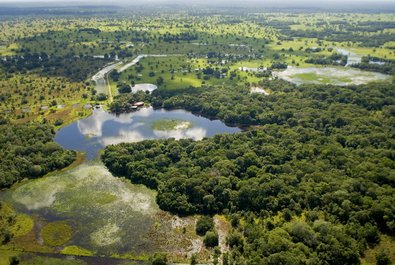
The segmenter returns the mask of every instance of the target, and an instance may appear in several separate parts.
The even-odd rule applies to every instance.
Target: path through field
[[[129,63],[124,64],[124,62],[114,62],[108,65],[96,73],[91,79],[93,81],[97,84],[95,88],[98,93],[105,93],[108,95],[108,99],[111,104],[113,102],[113,98],[111,85],[109,81],[108,75],[114,70],[116,70],[120,73],[137,64],[141,59],[148,57],[166,57],[170,55],[164,54],[143,54],[139,55]],[[183,55],[177,54],[171,56],[181,56]]]

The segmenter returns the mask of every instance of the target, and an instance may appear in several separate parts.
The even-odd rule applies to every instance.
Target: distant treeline
[[[333,55],[327,56],[316,56],[305,60],[306,63],[308,63],[320,65],[339,65],[344,66],[346,65],[348,60],[348,56],[343,55],[335,53],[331,54]]]
[[[395,75],[395,60],[384,59],[376,57],[367,56],[362,58],[361,63],[351,65],[352,67],[361,69],[362,70],[372,71],[390,75]]]
[[[80,6],[58,7],[54,6],[48,7],[14,7],[10,6],[0,5],[0,15],[7,16],[23,16],[32,15],[36,16],[47,15],[80,15],[78,16],[89,15],[112,14],[116,13],[119,7],[115,6]]]
[[[11,56],[7,56],[4,60],[0,60],[0,67],[7,73],[23,73],[27,71],[37,71],[37,73],[46,76],[63,76],[74,82],[87,80],[88,76],[92,74],[102,67],[112,59],[108,56],[103,59],[101,58],[95,58],[91,56],[82,56],[71,54],[64,56],[49,56],[44,53],[24,53],[23,55]]]
[[[361,45],[368,47],[378,47],[388,42],[393,41],[393,34],[389,33],[384,33],[376,34],[372,37],[368,37],[364,35],[353,34],[350,32],[344,31],[340,31],[329,29],[320,29],[316,31],[310,30],[292,30],[281,30],[280,32],[285,36],[289,36],[301,38],[316,38],[320,40],[332,41],[337,42],[346,42],[348,41],[361,43]]]
[[[167,42],[173,42],[186,41],[190,41],[197,40],[198,38],[197,34],[193,34],[188,32],[184,32],[184,33],[177,34],[173,34],[167,33],[162,36],[159,37],[159,39],[164,41]]]

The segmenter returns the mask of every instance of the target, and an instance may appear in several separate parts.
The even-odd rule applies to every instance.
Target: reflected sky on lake
[[[56,133],[55,137],[55,141],[65,148],[80,151],[86,152],[88,159],[94,159],[97,155],[105,146],[125,142],[136,142],[148,139],[157,139],[176,138],[174,139],[190,138],[196,140],[200,140],[205,137],[209,137],[219,133],[232,133],[239,132],[241,129],[234,127],[229,127],[220,121],[216,120],[212,121],[183,110],[179,110],[167,111],[162,109],[158,110],[151,108],[144,108],[132,113],[122,114],[117,116],[109,113],[101,109],[95,109],[90,117],[75,122],[63,128]],[[172,119],[187,121],[192,123],[192,128],[166,131],[153,130],[153,125],[157,120]]]

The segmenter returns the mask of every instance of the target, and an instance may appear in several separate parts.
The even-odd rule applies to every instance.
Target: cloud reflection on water
[[[138,142],[146,139],[169,138],[174,138],[178,140],[184,138],[190,138],[196,140],[200,140],[207,136],[207,130],[202,127],[195,127],[187,129],[173,130],[166,131],[150,130],[151,133],[147,132],[147,125],[151,120],[150,118],[155,112],[152,108],[144,108],[136,112],[127,114],[123,114],[116,116],[101,109],[96,109],[92,116],[77,122],[78,129],[81,134],[87,137],[96,138],[101,145],[105,146],[122,143],[123,142]],[[103,133],[107,122],[111,121],[115,123],[111,125],[114,131],[110,135],[106,135]],[[135,118],[144,118],[144,121],[135,121]],[[166,111],[160,110],[158,112],[162,114],[166,114]]]
[[[98,141],[104,146],[113,145],[125,142],[126,143],[142,141],[146,139],[140,132],[136,131],[131,131],[120,129],[118,135],[115,136],[103,137]]]
[[[76,122],[59,130],[55,136],[55,141],[65,148],[80,151],[87,152],[87,159],[94,159],[105,146],[127,142],[136,142],[148,139],[157,139],[176,138],[174,139],[190,138],[194,140],[200,140],[205,137],[209,137],[219,133],[235,133],[241,129],[229,127],[219,121],[212,121],[183,110],[177,110],[167,111],[162,109],[156,110],[150,107],[141,109],[135,112],[118,115],[111,114],[101,109],[95,109],[91,116]],[[193,125],[191,128],[180,129],[165,131],[153,130],[154,123],[164,119],[166,120],[173,119],[187,122]]]
[[[184,130],[175,130],[163,131],[155,130],[153,131],[154,135],[158,138],[174,138],[177,140],[185,138],[190,138],[194,140],[200,140],[207,136],[207,130],[203,128],[199,127],[197,128],[192,128]]]
[[[103,124],[108,121],[116,121],[117,123],[124,124],[132,123],[131,117],[127,115],[123,115],[115,116],[101,109],[96,109],[91,116],[85,119],[79,120],[77,121],[77,125],[80,133],[85,136],[94,137],[102,137],[103,133]]]

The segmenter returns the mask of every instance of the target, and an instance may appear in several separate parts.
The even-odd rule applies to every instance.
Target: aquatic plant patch
[[[68,224],[65,222],[52,222],[43,227],[42,231],[41,229],[41,234],[44,241],[47,245],[54,246],[60,246],[68,242],[71,238],[73,233],[72,231],[72,227]]]

